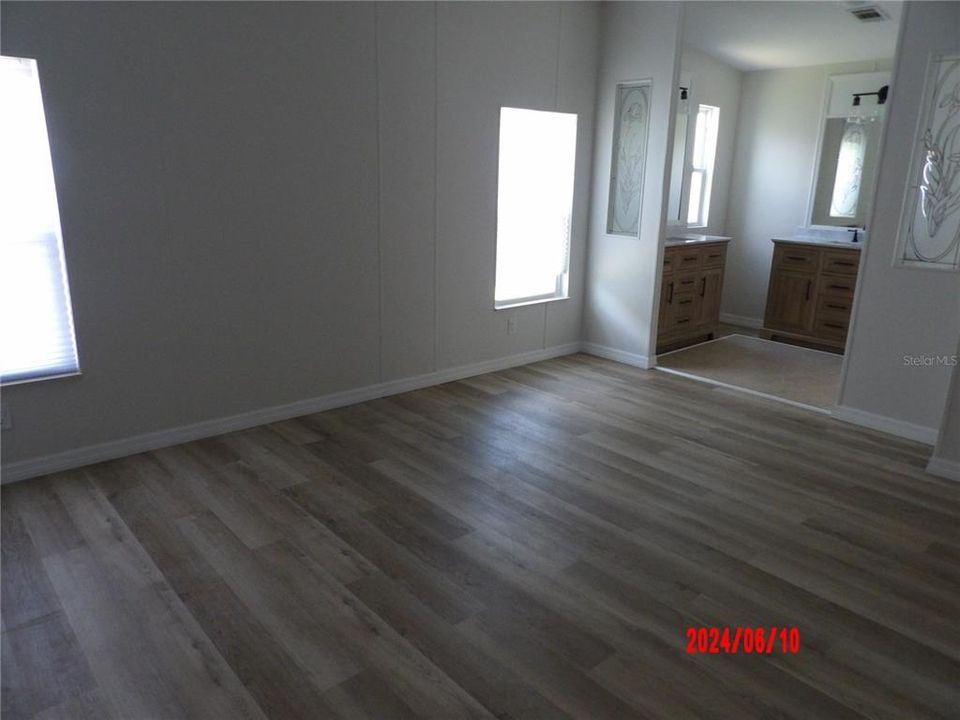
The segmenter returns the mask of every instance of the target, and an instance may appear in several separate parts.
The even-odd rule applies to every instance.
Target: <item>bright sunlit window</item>
[[[6,383],[72,373],[78,371],[78,364],[53,173],[36,62],[30,59],[0,56],[0,160],[0,378]]]
[[[495,307],[500,308],[566,297],[575,163],[577,114],[502,108],[500,119]]]
[[[708,223],[714,166],[717,144],[720,108],[707,105],[699,105],[696,119],[688,207],[688,226],[706,227]]]

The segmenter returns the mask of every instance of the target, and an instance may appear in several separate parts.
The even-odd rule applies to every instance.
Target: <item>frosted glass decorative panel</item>
[[[613,140],[607,231],[612,234],[638,236],[649,127],[651,81],[645,81],[637,83],[619,84],[616,93],[615,120]]]
[[[937,269],[955,270],[960,268],[960,52],[933,55],[929,61],[917,137],[914,142],[913,155],[899,231],[898,258],[902,264]]]

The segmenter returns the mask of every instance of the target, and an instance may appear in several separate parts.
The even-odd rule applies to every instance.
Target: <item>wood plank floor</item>
[[[4,720],[16,718],[728,718],[957,718],[960,711],[960,486],[925,475],[926,448],[790,407],[688,380],[575,355],[8,486],[2,490],[2,709]],[[686,627],[797,626],[802,642],[798,654],[686,654]]]

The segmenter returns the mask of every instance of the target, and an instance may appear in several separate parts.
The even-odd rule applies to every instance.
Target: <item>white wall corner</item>
[[[838,405],[833,409],[832,414],[836,419],[856,425],[891,434],[899,437],[933,446],[937,441],[938,432],[936,428],[924,426],[889,417],[868,412],[844,405]]]
[[[582,351],[588,354],[644,369],[652,369],[655,365],[655,360],[651,360],[648,356],[628,352],[600,344],[589,342],[582,343]]]
[[[930,474],[947,479],[956,481],[960,481],[960,462],[950,460],[943,458],[934,457],[929,462],[927,466],[926,471]]]
[[[58,472],[232,432],[432,386],[465,378],[580,352],[582,344],[574,342],[401,379],[362,387],[230,416],[215,418],[201,422],[128,437],[117,440],[7,464],[0,467],[0,483],[7,484],[51,473]]]

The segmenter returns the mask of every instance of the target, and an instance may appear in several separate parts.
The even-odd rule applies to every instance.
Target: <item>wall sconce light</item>
[[[884,85],[877,92],[855,93],[853,95],[853,106],[860,106],[861,102],[860,97],[876,95],[878,98],[877,104],[881,105],[885,104],[888,95],[889,87],[888,85]]]

